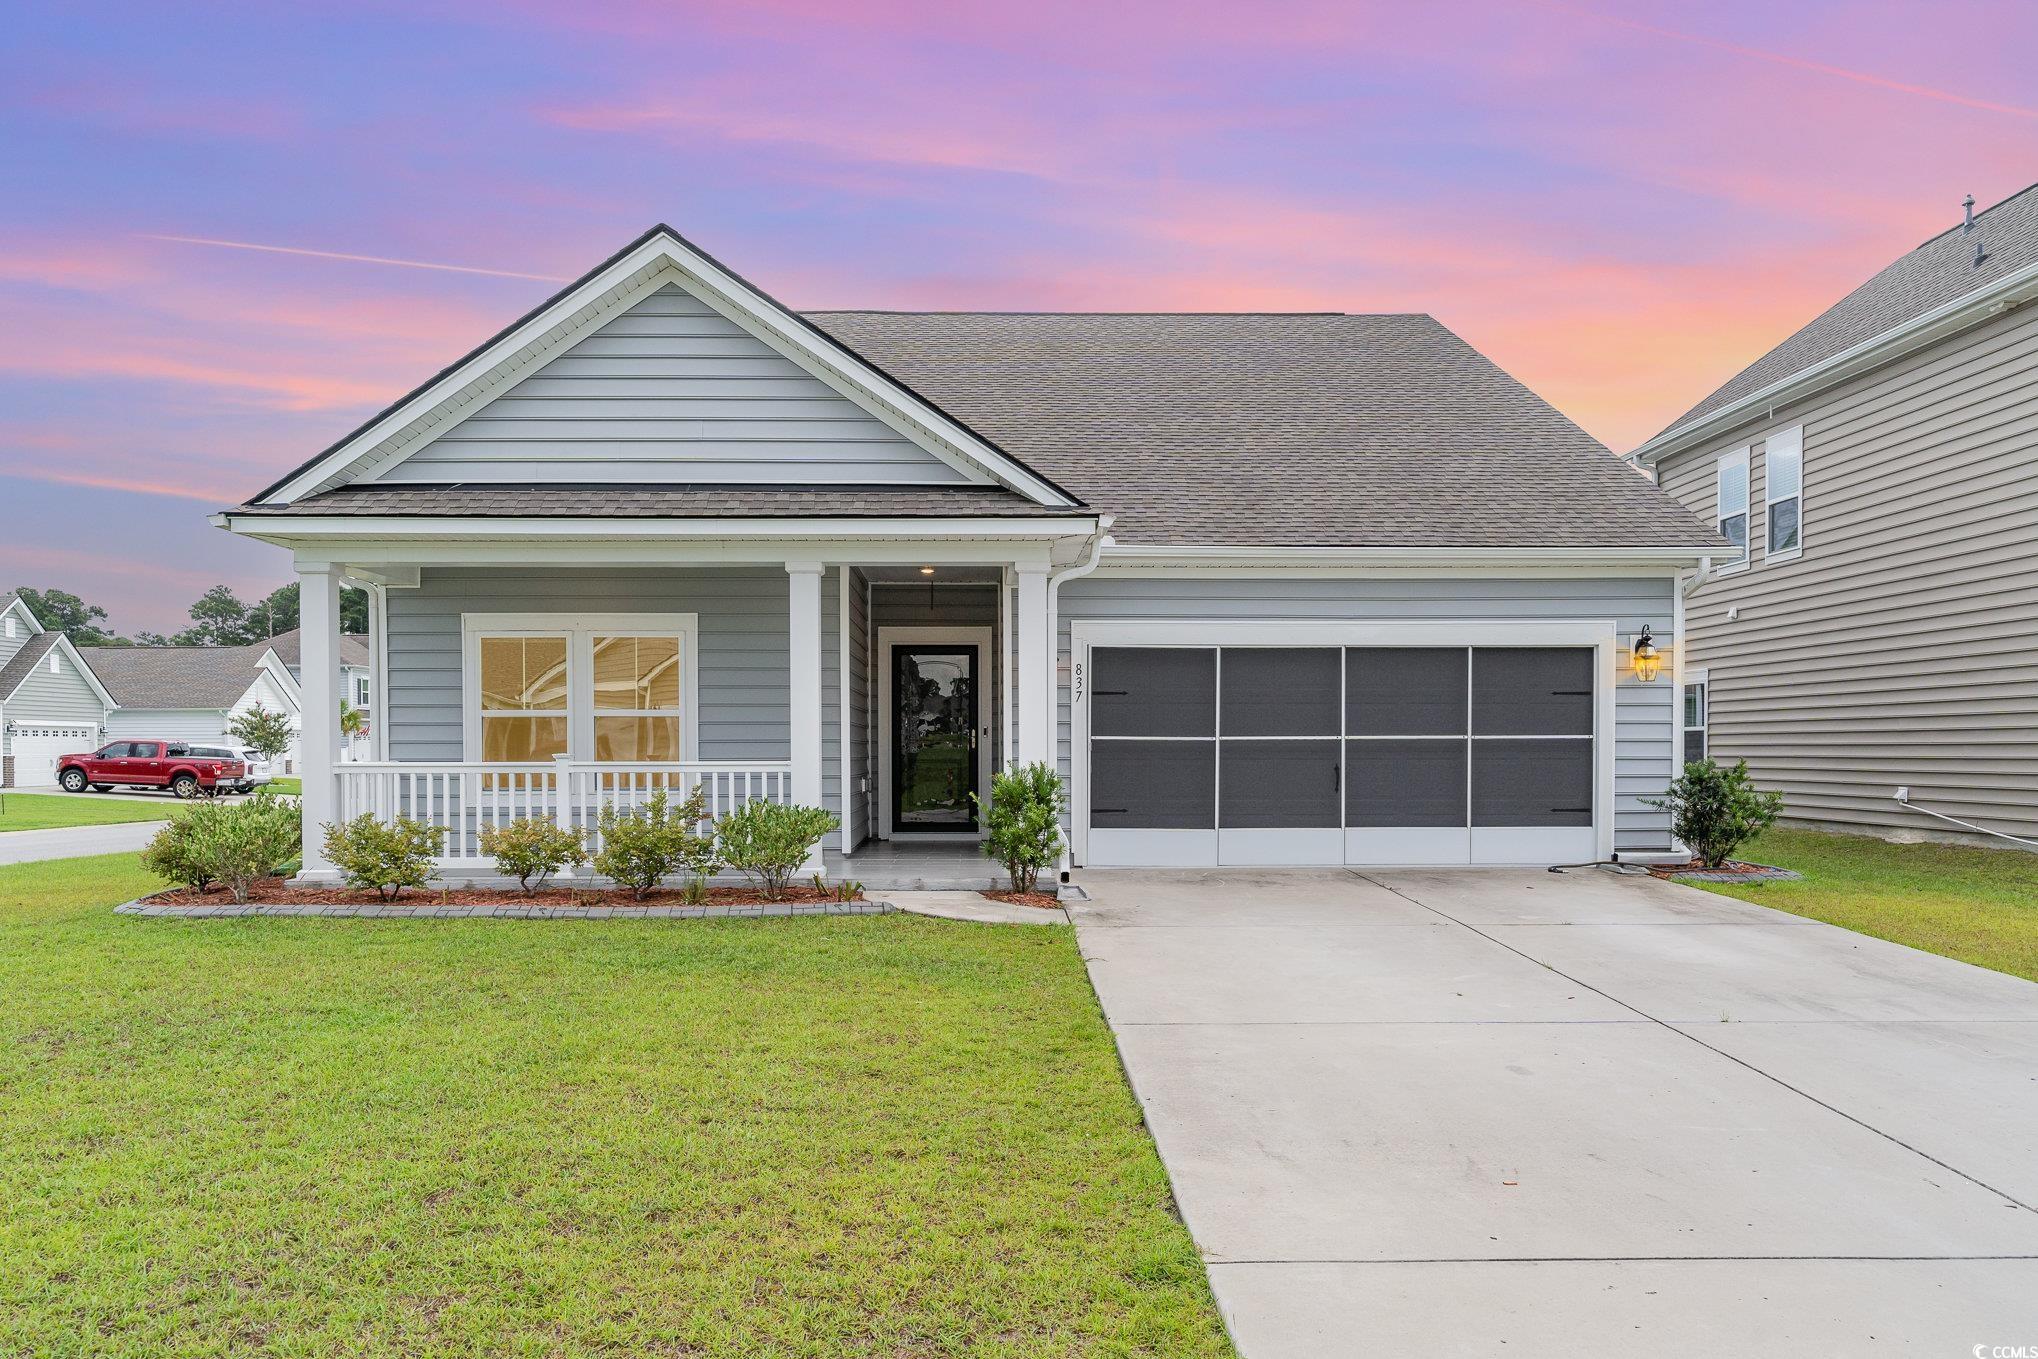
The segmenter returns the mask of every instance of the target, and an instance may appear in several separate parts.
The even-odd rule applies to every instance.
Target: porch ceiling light
[[[935,568],[930,565],[925,565],[919,568],[920,574],[930,576],[935,573]]]
[[[1643,683],[1649,683],[1657,680],[1661,667],[1661,656],[1651,634],[1650,626],[1645,624],[1631,651],[1633,672],[1637,680]]]

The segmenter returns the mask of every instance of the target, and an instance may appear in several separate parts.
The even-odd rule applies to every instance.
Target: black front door
[[[979,701],[976,648],[966,645],[895,645],[892,651],[892,828],[895,833],[974,833],[977,829],[978,760],[977,747]]]

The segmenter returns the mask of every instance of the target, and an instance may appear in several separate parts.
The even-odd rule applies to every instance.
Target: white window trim
[[[1685,737],[1691,731],[1696,730],[1704,734],[1705,756],[1709,758],[1711,753],[1709,734],[1710,700],[1709,673],[1706,668],[1695,668],[1685,672],[1680,678],[1677,691],[1677,723],[1676,770],[1681,773],[1684,763]],[[1699,724],[1695,727],[1686,724],[1684,710],[1685,690],[1694,686],[1701,690],[1699,705]]]
[[[1752,484],[1750,462],[1751,445],[1745,445],[1718,455],[1715,464],[1715,496],[1714,519],[1716,529],[1726,516],[1722,491],[1725,473],[1729,466],[1738,465],[1741,470],[1745,504],[1741,512],[1746,520],[1745,541],[1740,559],[1715,565],[1714,575],[1725,575],[1745,571],[1752,561],[1756,540],[1752,510]]]
[[[1765,560],[1784,563],[1802,556],[1805,538],[1804,511],[1805,470],[1802,431],[1802,426],[1791,426],[1766,435],[1763,440],[1765,468],[1765,502],[1764,542]],[[1794,496],[1773,497],[1774,478],[1770,475],[1770,460],[1778,442],[1785,442],[1796,450],[1798,470],[1798,487]],[[1773,517],[1770,509],[1780,500],[1797,500],[1797,546],[1780,552],[1770,547],[1768,537]]]
[[[993,628],[984,626],[885,626],[876,628],[877,664],[878,837],[889,840],[964,842],[971,837],[950,832],[897,832],[892,824],[892,750],[894,738],[892,647],[896,645],[949,645],[974,648],[980,692],[977,717],[979,728],[977,781],[980,796],[988,803],[993,770],[992,745],[988,732],[993,677],[988,667]],[[989,835],[986,820],[981,814],[975,838],[980,841]]]
[[[61,659],[61,654],[53,648],[48,657],[48,671],[53,675],[62,674]]]
[[[564,636],[568,644],[568,755],[575,761],[593,760],[594,724],[592,639],[597,635],[675,635],[681,639],[681,710],[679,763],[699,759],[698,616],[692,613],[652,614],[519,613],[462,615],[463,648],[462,681],[463,760],[481,763],[480,641],[483,636]]]

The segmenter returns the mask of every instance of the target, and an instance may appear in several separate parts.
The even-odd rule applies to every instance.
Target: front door
[[[977,829],[979,695],[976,647],[950,644],[896,644],[892,649],[892,828],[895,833],[975,833]]]

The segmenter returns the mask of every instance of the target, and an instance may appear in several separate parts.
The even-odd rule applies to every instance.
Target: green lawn
[[[1793,869],[1805,875],[1804,882],[1692,885],[2038,981],[2038,854],[1934,844],[1897,845],[1866,837],[1777,829],[1736,851],[1736,857]]]
[[[71,797],[10,792],[0,793],[0,832],[143,821],[159,821],[171,818],[178,808],[167,799],[147,801],[91,797]]]
[[[127,855],[0,868],[0,1354],[66,1356],[240,1355],[797,1356],[1212,1356],[1230,1353],[1197,1261],[1067,930],[978,927],[899,916],[706,922],[150,920],[113,916],[107,908],[154,885]]]
[[[277,777],[272,779],[267,787],[276,794],[292,796],[300,796],[302,791],[301,779],[296,777]]]

